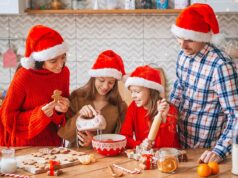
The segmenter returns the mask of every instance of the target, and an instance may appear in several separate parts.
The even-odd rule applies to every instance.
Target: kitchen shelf
[[[28,14],[177,14],[181,12],[183,10],[177,9],[167,9],[163,10],[159,9],[145,9],[127,10],[122,9],[106,10],[94,10],[90,9],[74,10],[70,9],[56,10],[35,10],[27,9],[24,11]]]

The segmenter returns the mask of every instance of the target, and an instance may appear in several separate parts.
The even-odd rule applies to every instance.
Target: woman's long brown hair
[[[118,81],[117,79],[112,89],[107,93],[106,98],[109,103],[113,105],[118,107],[119,113],[120,115],[122,111],[123,110],[121,105],[122,101],[121,95],[119,94],[118,85]],[[85,99],[93,101],[96,97],[97,91],[95,87],[95,77],[91,77],[85,86],[82,88],[84,96]]]

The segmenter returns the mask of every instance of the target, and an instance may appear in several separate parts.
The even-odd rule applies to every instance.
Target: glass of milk
[[[1,166],[1,172],[4,173],[12,173],[16,172],[17,168],[17,163],[15,157],[15,150],[13,149],[8,148],[6,149],[2,149],[2,153]]]
[[[236,122],[233,128],[233,136],[232,151],[232,173],[236,175],[238,175],[238,120],[236,120]]]

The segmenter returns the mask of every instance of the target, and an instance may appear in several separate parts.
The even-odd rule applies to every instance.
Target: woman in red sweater
[[[37,25],[32,28],[29,33],[26,42],[25,57],[21,59],[21,65],[17,70],[8,90],[6,97],[0,109],[0,146],[60,146],[62,140],[57,135],[57,130],[59,126],[65,122],[65,112],[67,112],[69,104],[69,100],[67,98],[69,95],[69,71],[65,64],[67,47],[59,33],[52,29],[41,25]],[[53,100],[51,96],[56,89],[62,91],[62,97],[60,97],[58,101]]]
[[[179,146],[178,139],[176,131],[176,125],[178,113],[175,107],[167,103],[166,100],[161,98],[160,93],[164,90],[161,84],[161,80],[159,71],[155,69],[148,66],[142,66],[136,68],[134,72],[132,72],[130,76],[125,83],[126,87],[130,90],[132,97],[133,101],[128,108],[124,122],[121,130],[121,134],[126,136],[127,140],[127,148],[135,148],[136,146],[141,144],[148,149],[152,147],[160,148],[163,147],[173,147],[178,148]],[[154,143],[150,142],[147,138],[154,118],[159,112],[163,113],[162,114],[162,122],[160,126],[159,130]]]

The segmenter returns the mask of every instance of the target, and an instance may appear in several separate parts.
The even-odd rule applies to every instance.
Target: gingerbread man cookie
[[[36,161],[32,159],[27,159],[29,160],[24,160],[22,163],[25,165],[33,165],[38,162],[36,162]]]
[[[35,152],[37,153],[32,153],[32,156],[35,157],[41,157],[46,154],[39,152]]]
[[[47,160],[53,160],[57,157],[54,155],[44,155],[43,158],[45,158]]]
[[[52,97],[51,95],[52,100],[53,98],[55,102],[59,102],[58,101],[62,96],[61,97],[62,91],[58,90],[54,90]]]
[[[75,156],[79,156],[86,155],[86,153],[84,152],[73,152],[72,155]]]
[[[77,158],[73,157],[66,157],[64,160],[64,161],[73,162],[77,160]]]
[[[33,167],[40,169],[40,170],[44,170],[46,167],[46,165],[42,163],[37,163],[33,165],[35,166]]]

